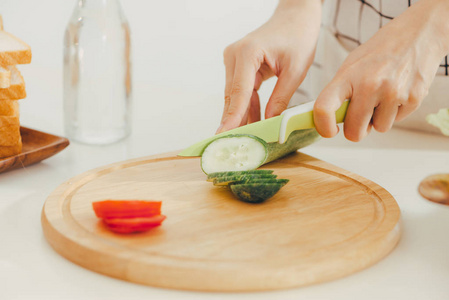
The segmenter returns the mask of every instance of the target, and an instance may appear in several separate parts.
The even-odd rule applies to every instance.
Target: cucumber
[[[253,135],[242,134],[225,136],[212,141],[205,149],[201,158],[201,167],[204,173],[209,174],[217,172],[240,171],[254,170],[262,165],[270,162],[282,157],[299,149],[308,146],[320,138],[316,129],[308,129],[304,130],[298,130],[291,133],[288,139],[283,145],[276,142],[271,143],[267,143],[263,140]]]
[[[243,184],[233,184],[229,186],[232,192],[236,197],[245,202],[254,203],[261,203],[275,195],[278,191],[282,188],[283,184],[277,183],[247,183]]]
[[[262,202],[271,197],[279,191],[279,189],[289,182],[289,179],[277,179],[277,175],[273,174],[273,170],[253,170],[251,171],[237,171],[217,172],[209,174],[208,181],[213,181],[214,186],[221,186],[230,188],[231,191],[236,197],[245,202],[258,203]]]
[[[234,171],[222,172],[218,172],[210,173],[207,178],[207,181],[213,181],[215,178],[227,176],[232,176],[247,175],[252,174],[257,175],[268,174],[272,174],[273,172],[273,170],[250,170],[246,171]]]
[[[268,163],[285,156],[300,149],[310,145],[319,140],[321,137],[314,127],[313,129],[298,130],[292,132],[287,140],[284,144],[280,144],[276,142],[270,143],[267,144],[267,151],[268,153],[266,161],[262,164]]]
[[[277,175],[269,174],[256,175],[252,174],[247,174],[249,175],[230,176],[218,177],[213,180],[213,184],[217,186],[225,186],[229,184],[229,183],[240,182],[249,182],[256,179],[276,179]]]
[[[207,174],[217,172],[253,170],[260,166],[266,159],[268,154],[265,148],[264,144],[266,144],[262,139],[249,135],[229,135],[212,141],[205,149],[201,158],[201,167],[203,172]]]
[[[277,184],[281,184],[282,186],[286,185],[289,181],[289,179],[285,179],[269,178],[259,178],[257,179],[253,179],[245,182],[243,183],[259,184],[263,183],[268,184],[272,184],[276,183]],[[231,181],[230,185],[235,184],[242,184],[242,182],[236,182],[232,183]]]

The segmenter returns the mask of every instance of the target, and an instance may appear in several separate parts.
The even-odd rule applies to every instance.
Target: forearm
[[[298,12],[302,12],[306,11],[316,16],[319,21],[321,18],[321,12],[322,0],[280,0],[276,9],[275,10],[272,18],[276,18],[278,17],[283,18],[287,21],[295,20],[298,16]]]
[[[432,5],[433,9],[434,17],[433,22],[434,20],[434,29],[437,36],[440,42],[440,46],[443,56],[449,54],[449,1],[445,0],[426,0],[429,4],[427,5]]]
[[[278,5],[276,10],[281,10],[285,9],[289,10],[296,9],[300,9],[302,8],[306,5],[317,5],[317,4],[321,6],[322,2],[324,2],[324,0],[279,0]]]
[[[414,4],[399,17],[408,16],[417,21],[412,26],[421,26],[427,28],[426,43],[441,57],[443,57],[449,53],[449,0],[421,0]],[[412,27],[409,31],[413,31]]]

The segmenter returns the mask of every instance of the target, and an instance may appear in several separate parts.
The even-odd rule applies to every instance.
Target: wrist
[[[321,7],[322,3],[322,0],[279,0],[278,6],[277,6],[276,10],[290,10],[301,9],[308,5],[312,5],[316,6],[317,5]]]
[[[445,0],[433,0],[428,2],[434,3],[434,10],[433,27],[439,41],[441,53],[443,57],[449,53],[449,1]]]
[[[314,16],[319,20],[321,19],[321,15],[322,1],[320,0],[280,0],[276,9],[275,10],[272,18],[280,17],[283,18],[294,19],[292,20],[298,19],[300,15],[304,14],[305,12],[309,13]]]
[[[410,9],[413,9],[423,21],[427,23],[428,27],[429,38],[429,42],[435,45],[437,53],[441,58],[449,54],[449,17],[448,19],[449,11],[449,1],[445,0],[422,0],[413,5],[412,5]]]
[[[312,29],[315,31],[319,30],[321,23],[321,11],[322,7],[321,0],[280,0],[279,3],[272,16],[267,23],[280,25],[288,28],[307,31],[307,28]]]

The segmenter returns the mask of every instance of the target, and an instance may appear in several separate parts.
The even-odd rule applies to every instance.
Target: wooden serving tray
[[[261,204],[248,204],[235,199],[227,189],[213,186],[200,169],[199,158],[177,157],[171,154],[142,158],[118,163],[90,171],[73,178],[60,186],[48,197],[42,212],[42,225],[46,239],[59,254],[79,265],[96,272],[124,280],[159,287],[203,291],[258,291],[297,287],[339,278],[369,267],[387,255],[397,244],[400,234],[400,210],[392,196],[380,186],[366,179],[309,156],[298,153],[263,166],[274,171],[281,178],[287,178],[291,181],[272,198]],[[95,216],[90,203],[106,199],[138,199],[162,201],[162,212],[168,217],[162,226],[145,233],[126,235],[111,233]]]
[[[69,140],[66,138],[50,134],[21,126],[20,131],[22,138],[22,153],[12,156],[4,158],[0,158],[0,173],[15,169],[21,168],[41,161],[50,157],[60,152],[69,145]]]

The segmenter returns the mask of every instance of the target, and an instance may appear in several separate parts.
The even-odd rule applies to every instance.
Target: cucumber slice
[[[268,184],[272,184],[276,183],[277,184],[281,184],[282,186],[286,185],[289,181],[289,179],[285,179],[269,178],[258,178],[256,179],[252,179],[248,181],[247,181],[243,183],[258,184],[264,184],[262,183]],[[232,183],[231,181],[230,185],[235,184],[240,184],[244,182],[236,182]]]
[[[233,184],[229,186],[233,194],[238,198],[243,201],[251,203],[261,203],[275,195],[282,187],[284,185],[277,183],[268,183],[270,184],[262,183],[248,183],[244,184]]]
[[[256,175],[271,174],[273,173],[273,170],[250,170],[246,171],[236,171],[218,172],[210,173],[207,178],[207,181],[212,181],[216,178],[220,177],[231,176],[248,175],[252,174]]]
[[[288,139],[283,145],[276,142],[272,143],[267,143],[263,140],[255,136],[242,134],[236,135],[231,135],[216,139],[209,144],[205,149],[201,158],[201,166],[203,171],[207,174],[218,172],[233,171],[243,171],[256,169],[260,166],[284,156],[299,149],[307,146],[318,140],[320,136],[315,129],[308,129],[304,130],[298,130],[291,133]]]
[[[208,180],[213,182],[214,186],[219,186],[228,187],[236,197],[243,201],[254,203],[262,202],[271,197],[282,187],[289,182],[289,179],[277,179],[277,175],[273,174],[273,170],[253,170],[251,171],[239,171],[217,172],[209,174]]]
[[[261,139],[254,136],[244,135],[229,135],[215,140],[206,147],[201,158],[201,166],[203,171],[207,174],[217,172],[234,171],[253,170],[260,166],[267,158],[267,152],[265,148],[265,142]]]
[[[259,179],[276,179],[277,175],[269,174],[265,174],[261,175],[249,175],[231,176],[219,177],[214,179],[213,184],[217,186],[225,186],[231,183],[242,182],[248,182],[252,180]]]

